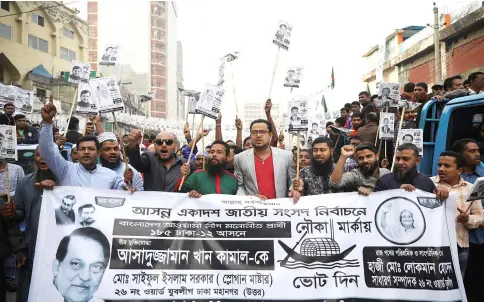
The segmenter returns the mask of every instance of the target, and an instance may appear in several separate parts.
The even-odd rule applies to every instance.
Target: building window
[[[13,39],[12,38],[12,28],[10,26],[0,23],[0,37],[3,37],[9,40]],[[3,5],[3,2],[2,3]]]
[[[8,11],[10,11],[9,7],[10,1],[0,1],[1,9]]]
[[[48,41],[42,39],[31,35],[28,35],[28,45],[31,49],[32,48],[39,50],[43,52],[48,53]]]
[[[74,31],[71,30],[66,28],[63,28],[63,36],[71,39],[74,39]]]
[[[46,92],[46,90],[38,88],[36,88],[36,96],[40,98],[38,99],[45,99],[47,95]]]
[[[60,50],[60,57],[65,60],[71,61],[76,60],[76,54],[75,52],[63,47],[61,47]]]
[[[41,16],[36,14],[32,14],[32,22],[38,24],[38,25],[43,27],[44,25],[44,17]]]

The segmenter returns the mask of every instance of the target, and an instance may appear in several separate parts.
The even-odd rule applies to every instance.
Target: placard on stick
[[[278,28],[277,32],[275,34],[273,39],[273,43],[277,45],[281,48],[285,50],[288,50],[290,43],[292,27],[290,24],[284,21],[279,21]]]
[[[398,134],[399,136],[399,145],[406,143],[410,143],[415,145],[419,150],[419,155],[423,157],[423,129],[400,129]]]
[[[206,84],[202,92],[201,93],[195,109],[195,113],[203,115],[213,119],[217,119],[219,113],[221,108],[221,103],[223,99],[226,91],[222,88],[211,84]]]
[[[16,126],[0,125],[0,159],[12,162],[18,160],[17,149],[17,143]]]
[[[390,107],[401,107],[400,100],[400,84],[396,83],[380,83],[378,87],[378,97],[376,101],[375,100],[375,105],[378,109]]]
[[[308,102],[307,98],[303,97],[296,97],[298,98],[293,98],[289,104],[290,113],[288,117],[287,123],[289,132],[293,132],[306,131],[308,130]]]
[[[286,76],[284,82],[284,87],[299,88],[304,69],[303,67],[289,67],[287,71]]]
[[[119,45],[113,44],[108,44],[106,47],[104,52],[101,58],[100,65],[115,65],[118,59],[119,51]]]
[[[93,114],[98,114],[98,108],[96,98],[93,94],[92,89],[90,84],[81,82],[79,84],[77,92],[78,92],[77,105],[76,113],[84,115]]]
[[[395,123],[394,125],[395,122],[394,117],[395,119],[394,113],[380,112],[379,137],[381,139],[394,139]]]
[[[73,60],[72,63],[71,71],[70,72],[68,82],[74,84],[84,83],[88,83],[89,82],[90,72],[90,65],[87,63],[80,62]]]
[[[98,108],[100,113],[105,113],[110,112],[119,111],[124,109],[124,105],[116,79],[113,77],[107,77],[103,78],[92,79],[90,82],[91,88],[96,98]]]

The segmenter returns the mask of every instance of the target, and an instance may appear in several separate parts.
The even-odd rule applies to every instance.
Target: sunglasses
[[[163,145],[164,142],[167,146],[171,146],[174,142],[174,140],[172,139],[156,139],[155,142],[155,144],[159,146]]]

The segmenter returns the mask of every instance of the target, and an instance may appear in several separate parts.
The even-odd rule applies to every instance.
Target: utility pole
[[[433,3],[434,23],[433,27],[434,29],[434,50],[435,80],[435,84],[439,83],[441,80],[441,58],[440,49],[439,28],[439,24],[438,7],[437,7],[435,2]]]

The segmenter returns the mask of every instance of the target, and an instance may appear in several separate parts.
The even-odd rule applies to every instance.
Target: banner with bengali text
[[[44,191],[29,302],[77,301],[82,302],[113,301],[269,301],[466,301],[458,262],[455,225],[456,203],[452,194],[446,202],[437,201],[434,195],[419,191],[410,193],[399,190],[374,193],[367,197],[346,193],[304,197],[295,205],[290,198],[261,201],[254,197],[219,195],[206,195],[199,199],[188,198],[186,194],[155,192],[129,192],[73,187],[58,187],[54,191]]]

